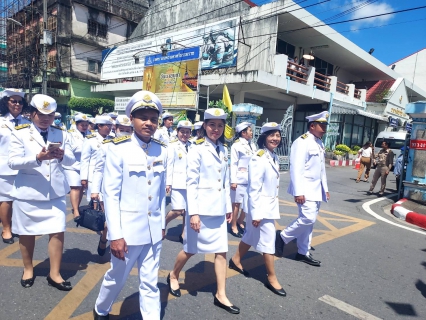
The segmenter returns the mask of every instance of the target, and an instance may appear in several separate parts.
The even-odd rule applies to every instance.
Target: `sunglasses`
[[[22,101],[18,101],[11,99],[9,99],[9,102],[12,104],[18,104],[23,105],[23,101],[21,100]]]

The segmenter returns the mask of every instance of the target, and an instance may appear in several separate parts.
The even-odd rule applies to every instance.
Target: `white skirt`
[[[187,209],[186,200],[187,194],[187,190],[185,189],[172,189],[171,194],[171,202],[172,210],[185,210]]]
[[[32,201],[14,200],[13,204],[12,227],[12,232],[21,235],[43,235],[64,232],[66,228],[66,202],[65,196],[48,201]]]
[[[246,220],[247,218],[246,228],[245,232],[241,240],[245,243],[253,247],[258,251],[264,253],[271,254],[275,254],[275,242],[276,238],[275,221],[274,219],[263,219],[257,228],[252,225],[252,220],[251,216],[247,213]]]
[[[12,176],[0,176],[0,202],[9,201],[13,201],[14,199],[10,196],[16,176],[14,175],[10,175]]]
[[[244,203],[244,198],[246,197],[247,189],[247,185],[242,185],[238,184],[236,190],[232,190],[231,188],[231,202],[233,203],[237,203],[241,204]]]
[[[70,187],[81,187],[81,182],[80,173],[79,171],[64,169],[64,173],[67,181]]]
[[[200,233],[195,232],[190,226],[190,216],[186,216],[185,236],[183,244],[183,250],[187,253],[195,254],[198,253],[220,253],[228,251],[228,245],[227,224],[225,215],[221,216],[206,216],[200,215],[201,224]]]

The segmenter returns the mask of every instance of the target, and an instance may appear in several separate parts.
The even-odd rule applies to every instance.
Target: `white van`
[[[377,154],[382,148],[381,146],[383,141],[384,141],[388,142],[390,149],[393,151],[394,155],[394,162],[401,152],[401,147],[405,146],[405,142],[407,133],[406,131],[383,131],[378,134],[378,135],[375,141],[374,146],[374,153]]]

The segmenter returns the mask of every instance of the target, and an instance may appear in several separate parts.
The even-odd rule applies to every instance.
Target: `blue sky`
[[[406,12],[353,22],[333,25],[331,27],[349,39],[360,47],[367,51],[371,48],[375,49],[373,55],[386,64],[390,64],[415,52],[426,47],[426,8],[414,11]],[[334,22],[352,19],[416,7],[425,6],[426,0],[379,0],[360,9],[344,16],[332,21]],[[340,13],[366,1],[364,0],[331,0],[327,2],[306,9],[321,20],[326,19]],[[293,0],[302,7],[323,1],[325,0]],[[250,0],[259,5],[276,1],[274,0]]]

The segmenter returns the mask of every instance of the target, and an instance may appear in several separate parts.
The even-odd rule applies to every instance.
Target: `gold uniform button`
[[[221,182],[221,179],[218,179],[218,182]]]
[[[221,188],[219,188],[218,191],[221,191]]]
[[[152,200],[152,196],[150,196],[147,198],[151,201]]]
[[[46,175],[46,177],[49,177],[49,175]]]
[[[148,164],[147,169],[150,170],[151,168],[150,164],[149,166]]]
[[[151,216],[151,211],[148,211],[148,215]]]
[[[45,164],[48,166],[51,164],[48,162]]]
[[[221,169],[219,169],[218,171],[220,174],[221,170]]]
[[[151,185],[151,180],[150,181],[149,179],[148,184]]]

